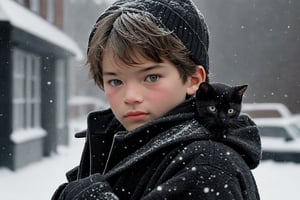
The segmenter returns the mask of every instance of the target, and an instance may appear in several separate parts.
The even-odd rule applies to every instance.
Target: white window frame
[[[17,50],[14,50],[13,53],[13,105],[13,128],[14,130],[24,128],[25,126],[25,115],[24,117],[25,109],[25,101],[26,103],[25,96],[24,92],[25,90],[25,83],[24,85],[25,79],[25,61],[22,59],[25,59],[21,52]]]
[[[56,61],[56,81],[56,99],[57,97],[56,105],[57,109],[56,116],[57,121],[56,123],[58,128],[60,129],[66,126],[66,114],[67,116],[66,109],[66,101],[67,96],[65,88],[66,88],[66,63],[64,60],[60,59]]]
[[[40,0],[30,0],[30,10],[31,10],[36,13],[40,13]]]
[[[55,21],[55,0],[47,0],[47,21],[48,21],[52,23],[56,22]]]
[[[13,83],[12,81],[13,89],[13,130],[26,129],[41,128],[41,89],[40,74],[41,62],[39,57],[31,53],[15,48],[14,47],[13,54]]]

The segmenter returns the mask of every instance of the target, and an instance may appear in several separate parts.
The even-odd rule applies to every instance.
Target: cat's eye
[[[231,108],[230,109],[229,108],[227,112],[229,112],[227,113],[231,115],[235,113],[235,110]]]
[[[208,110],[212,112],[216,112],[216,107],[214,106],[210,106],[209,105]]]

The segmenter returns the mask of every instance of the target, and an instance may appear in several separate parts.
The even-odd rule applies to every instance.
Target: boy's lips
[[[150,113],[139,111],[131,111],[127,113],[126,113],[124,117],[127,118],[134,119],[138,120],[143,118],[149,114]]]

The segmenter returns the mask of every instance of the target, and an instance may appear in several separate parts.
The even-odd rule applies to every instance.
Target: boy
[[[52,199],[66,200],[77,199],[173,199],[248,199],[255,200],[259,198],[255,181],[250,170],[258,165],[261,151],[260,140],[256,127],[251,120],[246,117],[240,117],[240,121],[245,125],[241,128],[235,129],[228,133],[227,137],[217,141],[199,122],[195,105],[197,101],[195,94],[201,82],[208,81],[208,31],[203,17],[190,0],[118,0],[101,15],[90,35],[88,53],[88,63],[90,67],[90,72],[97,85],[104,90],[110,105],[111,109],[103,111],[91,113],[88,118],[88,128],[86,132],[86,143],[79,166],[67,174],[69,182],[62,185],[58,188]]]

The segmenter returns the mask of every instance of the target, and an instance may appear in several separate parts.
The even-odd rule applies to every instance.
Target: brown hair
[[[96,29],[92,38],[91,38],[87,56],[87,63],[90,68],[90,75],[98,86],[103,89],[103,80],[102,67],[103,53],[106,48],[110,48],[119,59],[128,65],[133,64],[139,64],[136,58],[137,54],[156,62],[162,62],[162,58],[167,59],[175,65],[184,83],[188,77],[196,72],[196,65],[190,57],[189,52],[182,42],[174,35],[157,22],[157,21],[152,15],[145,12],[145,13],[116,10],[111,12],[99,21],[96,25]]]

